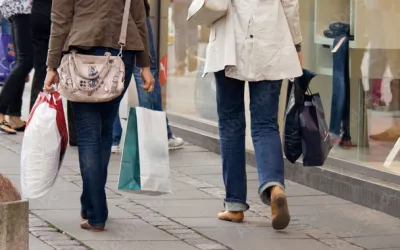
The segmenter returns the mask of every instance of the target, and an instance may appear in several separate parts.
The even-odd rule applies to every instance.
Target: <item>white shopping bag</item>
[[[56,91],[52,95],[48,94],[40,93],[29,117],[23,139],[21,154],[21,180],[22,198],[27,199],[33,199],[42,197],[48,192],[54,184],[63,160],[66,151],[68,140],[68,135],[61,97]]]
[[[152,195],[158,195],[171,193],[168,141],[166,123],[166,116],[164,112],[151,110],[145,108],[137,107],[130,109],[126,134],[122,156],[118,185],[118,190],[125,191],[130,191],[141,194]]]

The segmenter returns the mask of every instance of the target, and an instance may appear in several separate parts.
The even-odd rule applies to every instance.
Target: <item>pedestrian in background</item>
[[[0,95],[0,131],[10,134],[14,134],[18,131],[24,131],[26,123],[21,120],[22,98],[26,79],[33,67],[33,54],[31,38],[31,0],[0,0],[0,12],[10,23],[12,38],[16,54],[16,62],[12,71],[6,80]],[[8,115],[9,119],[7,122],[4,115]]]
[[[81,197],[81,215],[82,219],[81,228],[97,232],[104,230],[108,215],[105,187],[107,179],[107,171],[111,154],[113,126],[120,102],[131,80],[134,64],[142,68],[141,74],[144,83],[143,88],[147,91],[153,91],[154,79],[151,73],[147,31],[146,26],[146,13],[143,0],[131,0],[130,13],[128,17],[128,25],[125,46],[121,48],[118,35],[121,30],[125,1],[117,0],[53,0],[51,16],[52,23],[47,64],[47,75],[45,81],[45,90],[51,92],[54,84],[57,84],[59,80],[57,70],[63,53],[67,53],[74,49],[81,54],[101,56],[108,52],[113,56],[118,56],[122,48],[122,58],[125,68],[125,88],[122,95],[108,102],[92,103],[71,102],[73,110],[77,133],[77,141],[80,169],[83,182],[83,191]]]
[[[32,23],[32,34],[33,56],[33,66],[35,71],[32,83],[31,91],[30,104],[30,110],[31,110],[39,94],[42,90],[44,85],[44,81],[46,76],[46,62],[50,37],[51,20],[50,18],[51,12],[52,0],[33,0],[32,7],[31,21]]]
[[[143,82],[141,75],[141,68],[137,66],[134,67],[134,77],[136,84],[137,91],[139,102],[139,106],[142,107],[150,108],[157,111],[162,111],[162,103],[161,86],[159,81],[158,72],[158,63],[156,55],[155,46],[155,41],[150,19],[150,5],[147,0],[144,1],[146,8],[146,24],[148,33],[149,41],[149,45],[151,61],[151,71],[155,79],[154,90],[152,93],[148,93],[142,88]],[[118,113],[114,121],[113,138],[113,143],[112,152],[116,153],[121,151],[120,145],[122,134],[122,128],[119,114]],[[173,135],[167,120],[167,124],[168,138],[169,149],[173,150],[182,148],[185,142],[180,138]]]
[[[299,0],[266,1],[262,0],[232,0],[228,14],[212,25],[211,30],[210,42],[207,48],[207,56],[205,68],[206,73],[215,72],[217,92],[217,108],[219,120],[219,132],[221,144],[221,153],[223,169],[223,177],[226,189],[225,210],[218,214],[218,219],[237,222],[242,222],[244,217],[244,211],[248,210],[245,150],[246,124],[244,95],[245,89],[245,82],[249,81],[251,124],[251,132],[254,146],[259,179],[259,196],[264,203],[271,205],[272,219],[272,225],[274,229],[279,230],[286,228],[291,220],[284,188],[284,169],[282,148],[277,119],[282,79],[294,78],[302,75],[300,45],[302,38],[300,29],[299,10]]]

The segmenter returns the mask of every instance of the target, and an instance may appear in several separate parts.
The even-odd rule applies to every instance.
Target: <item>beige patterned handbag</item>
[[[59,70],[60,82],[58,86],[58,90],[60,94],[70,101],[75,102],[83,102],[90,103],[107,102],[112,100],[121,95],[124,89],[125,71],[125,66],[122,57],[122,50],[125,45],[130,10],[131,0],[126,0],[124,10],[122,25],[119,42],[121,49],[118,56],[113,56],[107,51],[104,56],[99,56],[79,54],[75,51],[71,51],[71,53],[64,55],[61,61]]]

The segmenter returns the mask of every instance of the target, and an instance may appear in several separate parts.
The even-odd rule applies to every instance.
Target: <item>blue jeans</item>
[[[158,76],[158,68],[156,56],[154,36],[150,20],[148,17],[146,21],[148,32],[149,42],[151,62],[151,71],[155,80],[154,88],[154,92],[150,93],[145,92],[141,85],[144,84],[140,74],[141,72],[141,68],[135,66],[133,71],[136,84],[137,91],[139,103],[139,107],[145,107],[154,110],[158,111],[162,111],[162,104],[161,87]],[[122,128],[119,114],[118,112],[114,120],[113,141],[113,145],[117,147],[120,143],[122,135]],[[167,125],[168,139],[172,138],[172,133],[167,120]]]
[[[81,197],[81,211],[87,218],[91,226],[104,226],[108,216],[105,188],[107,177],[107,171],[111,153],[113,125],[115,117],[118,111],[119,104],[131,80],[134,61],[134,52],[127,51],[123,53],[123,60],[125,64],[125,89],[122,95],[111,101],[103,103],[81,103],[73,102],[72,107],[75,119],[77,132],[77,142],[81,175],[83,180],[83,191]],[[94,48],[90,50],[79,50],[80,53],[95,55],[104,55],[106,48]],[[119,52],[119,50],[107,49],[115,57]]]
[[[247,186],[245,152],[245,147],[246,125],[244,95],[245,89],[245,82],[238,80],[226,77],[224,71],[215,72],[217,92],[217,108],[219,120],[219,131],[221,147],[221,153],[223,169],[223,177],[226,189],[225,207],[227,211],[246,211],[249,207],[246,202],[247,190]],[[251,132],[255,150],[256,162],[259,178],[259,193],[261,198],[264,203],[269,204],[270,198],[270,188],[274,186],[279,186],[284,188],[284,167],[281,140],[277,121],[278,115],[279,99],[282,80],[277,81],[269,81],[253,82],[249,83],[250,97],[251,127]]]
[[[342,140],[351,140],[350,131],[350,88],[349,65],[349,39],[345,36],[334,38],[334,42],[333,46],[335,47],[342,38],[342,37],[346,38],[342,44],[339,48],[336,53],[333,53],[333,71],[332,94],[331,114],[330,125],[330,132],[336,135],[341,135],[341,125],[343,129],[343,133]]]

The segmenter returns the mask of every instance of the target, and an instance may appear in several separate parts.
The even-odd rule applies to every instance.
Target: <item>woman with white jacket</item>
[[[219,129],[221,144],[221,153],[223,165],[223,177],[226,189],[225,210],[217,215],[219,219],[236,222],[242,222],[244,217],[244,211],[248,210],[249,206],[246,201],[247,191],[245,152],[245,141],[246,127],[244,98],[245,82],[249,82],[251,122],[252,137],[254,145],[259,178],[259,194],[262,201],[266,204],[271,205],[272,215],[272,225],[274,229],[281,230],[289,226],[290,216],[286,196],[284,190],[284,168],[281,142],[277,120],[282,79],[291,79],[302,75],[300,44],[302,40],[300,28],[299,7],[299,0],[231,0],[230,10],[227,15],[212,25],[206,60],[205,73],[215,73],[217,85],[217,107],[219,119]]]

